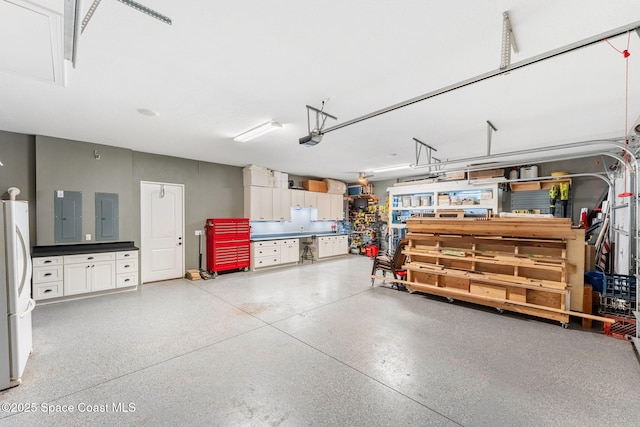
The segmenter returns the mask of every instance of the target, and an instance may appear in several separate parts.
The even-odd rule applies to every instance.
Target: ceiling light
[[[143,115],[147,116],[151,116],[156,117],[154,116],[159,116],[159,113],[156,111],[148,109],[142,108],[136,110]]]
[[[282,128],[282,125],[280,123],[273,121],[269,121],[236,136],[234,140],[238,142],[246,142],[257,137],[264,135],[271,132]]]
[[[385,167],[380,168],[372,169],[372,172],[376,173],[380,173],[394,171],[406,169],[410,169],[412,165],[408,165],[406,164],[404,165],[400,165]]]

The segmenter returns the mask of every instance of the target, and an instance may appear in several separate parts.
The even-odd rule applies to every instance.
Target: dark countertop
[[[70,255],[90,253],[113,252],[138,250],[133,241],[126,241],[124,242],[89,243],[85,244],[57,245],[47,246],[36,246],[32,248],[32,257],[42,257],[66,255]]]
[[[320,232],[316,233],[308,232],[301,232],[296,233],[292,233],[266,234],[251,236],[250,240],[255,241],[276,240],[294,238],[304,238],[314,236],[322,237],[324,236],[328,236],[347,235],[347,233]]]

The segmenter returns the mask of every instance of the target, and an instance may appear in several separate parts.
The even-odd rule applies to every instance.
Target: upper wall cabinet
[[[95,241],[114,241],[119,239],[119,198],[118,194],[112,193],[95,193]]]
[[[56,243],[63,243],[80,242],[82,239],[82,193],[77,191],[72,191],[56,190],[54,193],[54,237]]]

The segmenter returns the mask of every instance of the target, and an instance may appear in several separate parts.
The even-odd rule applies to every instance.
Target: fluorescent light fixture
[[[407,169],[411,168],[411,165],[406,164],[404,165],[400,165],[385,167],[374,169],[371,171],[374,173],[380,173],[394,171],[400,170]]]
[[[246,142],[255,138],[266,134],[271,132],[282,128],[282,125],[280,123],[273,121],[269,121],[236,136],[234,140],[238,142]]]

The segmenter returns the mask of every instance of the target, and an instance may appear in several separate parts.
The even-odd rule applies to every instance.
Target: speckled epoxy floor
[[[400,425],[529,426],[639,426],[640,406],[634,403],[640,395],[640,367],[630,343],[581,330],[577,323],[566,331],[555,323],[461,303],[450,304],[439,298],[399,292],[379,284],[369,286],[370,259],[351,256],[317,263],[258,272],[224,274],[213,280],[194,282],[179,280],[143,285],[136,291],[39,306],[34,311],[34,351],[26,370],[23,385],[0,393],[0,425],[182,425],[395,426]]]

